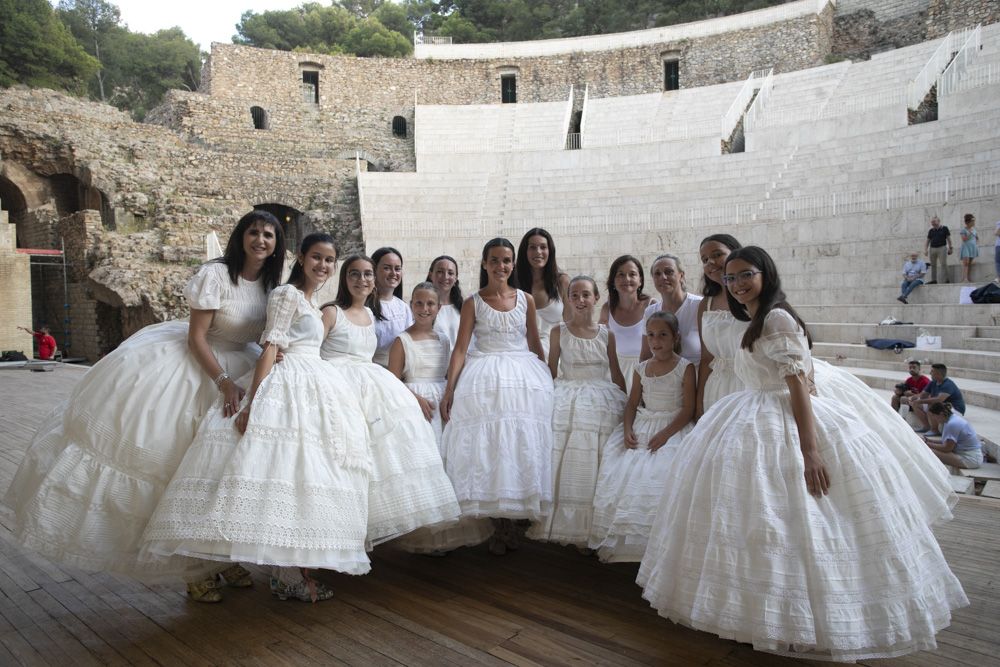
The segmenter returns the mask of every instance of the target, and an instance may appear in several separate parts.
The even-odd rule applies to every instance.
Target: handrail
[[[951,94],[957,89],[959,83],[979,56],[981,45],[981,24],[977,24],[968,35],[958,52],[938,79],[937,93],[939,97]]]
[[[564,143],[569,132],[572,117],[574,102],[574,85],[570,84],[569,95],[561,133]]]
[[[585,86],[583,102],[581,113],[580,132],[580,148],[583,148],[585,144],[586,130],[586,124],[588,116],[589,88],[589,83],[586,83]]]
[[[773,67],[767,73],[762,84],[759,89],[757,95],[744,115],[744,132],[750,131],[759,125],[764,116],[769,102],[774,80]]]
[[[750,73],[730,106],[720,119],[720,132],[723,140],[728,141],[750,102],[754,93],[761,85],[757,80],[766,78],[772,71],[771,69],[759,69]]]
[[[972,27],[957,31],[953,31],[944,37],[935,51],[921,70],[910,83],[908,88],[907,103],[909,109],[917,109],[949,63],[953,55],[967,40]]]

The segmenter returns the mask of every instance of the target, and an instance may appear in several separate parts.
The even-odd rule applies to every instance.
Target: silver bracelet
[[[223,370],[218,376],[214,378],[214,382],[217,387],[221,390],[221,384],[226,380],[231,379],[229,374]]]

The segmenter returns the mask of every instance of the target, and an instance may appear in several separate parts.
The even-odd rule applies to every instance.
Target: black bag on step
[[[970,295],[971,301],[976,304],[1000,303],[1000,285],[994,282],[990,282],[972,291]]]

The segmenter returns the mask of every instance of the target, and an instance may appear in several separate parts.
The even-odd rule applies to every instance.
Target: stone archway
[[[285,234],[286,249],[294,254],[298,251],[299,245],[304,237],[314,230],[307,229],[304,221],[302,212],[292,207],[277,203],[260,203],[254,205],[253,208],[263,210],[273,214],[282,223]]]

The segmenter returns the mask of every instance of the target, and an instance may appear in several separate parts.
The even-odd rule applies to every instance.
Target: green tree
[[[345,49],[359,56],[367,57],[374,56],[397,57],[408,55],[412,50],[412,46],[409,40],[398,32],[391,31],[375,18],[369,18],[359,22],[348,34],[344,43]]]
[[[109,42],[109,58],[115,62],[115,82],[108,101],[116,106],[130,111],[137,120],[143,119],[148,111],[159,103],[166,92],[172,89],[192,90],[197,88],[201,63],[200,49],[183,32],[178,26],[149,35],[122,31]]]
[[[121,17],[118,7],[103,0],[60,0],[57,11],[60,17],[86,51],[97,59],[101,66],[97,71],[95,78],[97,99],[106,102],[104,58],[102,56],[102,49],[106,51],[109,40],[113,39],[124,30],[120,25]]]
[[[0,0],[0,86],[9,86],[18,83],[40,87],[49,87],[79,93],[86,89],[87,82],[97,70],[99,64],[81,48],[67,28],[58,19],[50,4],[44,0]]]

